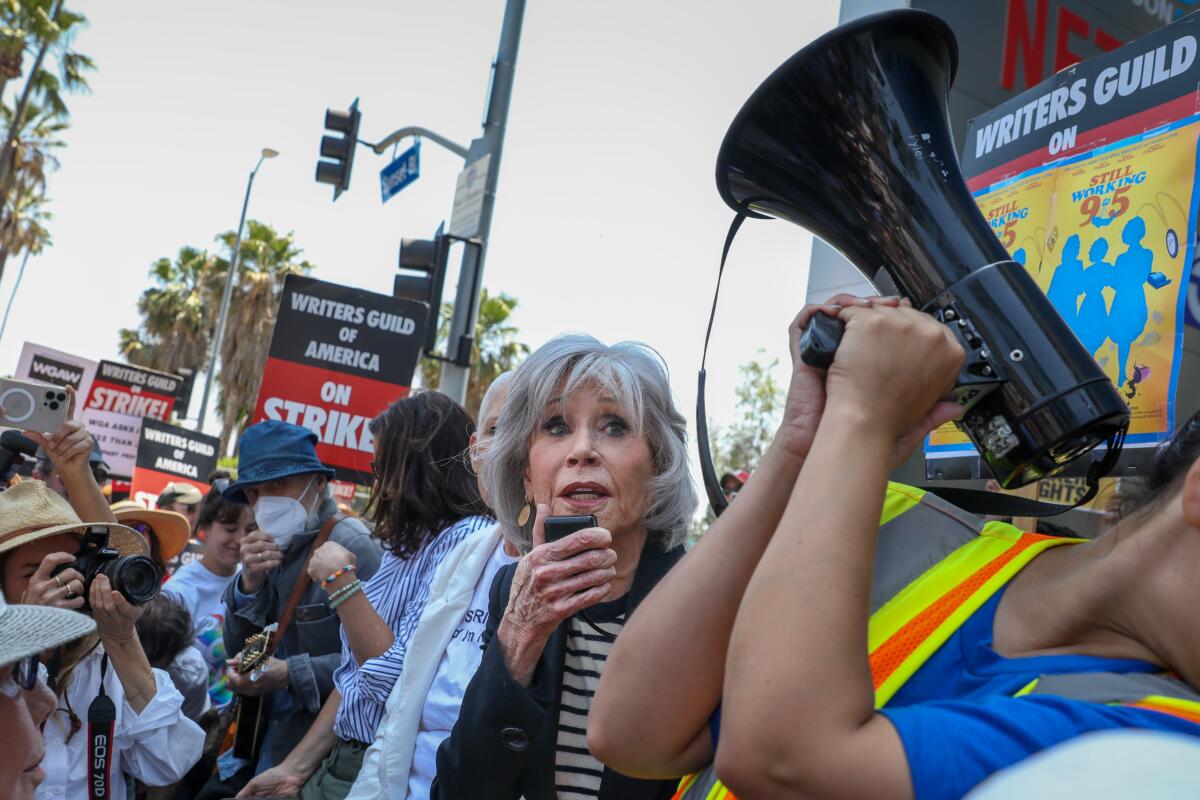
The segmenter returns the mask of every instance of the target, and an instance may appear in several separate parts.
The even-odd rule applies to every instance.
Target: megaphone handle
[[[810,319],[803,331],[800,340],[800,358],[806,365],[826,370],[832,365],[836,351],[844,334],[845,324],[838,318],[829,316],[821,312],[817,312]]]

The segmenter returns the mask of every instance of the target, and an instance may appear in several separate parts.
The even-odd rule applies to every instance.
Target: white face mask
[[[286,552],[295,536],[307,530],[313,513],[298,500],[289,497],[273,496],[259,497],[254,506],[254,515],[258,528],[272,537],[281,550]],[[302,499],[308,492],[314,479],[312,477],[301,494]]]

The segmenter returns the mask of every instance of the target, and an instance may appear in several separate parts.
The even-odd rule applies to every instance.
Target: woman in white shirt
[[[44,731],[46,754],[42,763],[48,778],[37,790],[37,798],[73,798],[90,796],[89,709],[104,690],[115,711],[107,769],[109,797],[125,797],[127,774],[150,786],[168,785],[180,779],[200,757],[204,733],[181,713],[182,698],[165,672],[150,667],[134,628],[141,611],[99,573],[87,585],[85,576],[69,565],[56,573],[56,568],[74,563],[85,532],[102,528],[108,532],[108,544],[121,556],[148,555],[148,546],[136,532],[119,524],[84,524],[65,500],[38,481],[26,481],[0,493],[0,550],[5,598],[10,602],[82,610],[85,593],[98,632],[62,649],[50,664],[58,705],[47,721]]]

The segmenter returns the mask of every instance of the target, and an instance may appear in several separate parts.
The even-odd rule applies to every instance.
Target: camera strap
[[[89,768],[88,800],[110,800],[111,771],[113,742],[115,732],[116,710],[114,702],[106,693],[104,685],[108,664],[108,657],[106,653],[101,657],[99,693],[89,706],[87,717],[89,750],[87,756]]]

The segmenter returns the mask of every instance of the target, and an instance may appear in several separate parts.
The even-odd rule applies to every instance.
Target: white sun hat
[[[6,666],[26,657],[54,648],[94,632],[97,626],[91,618],[75,611],[46,606],[30,605],[8,605],[0,591],[0,666]]]

